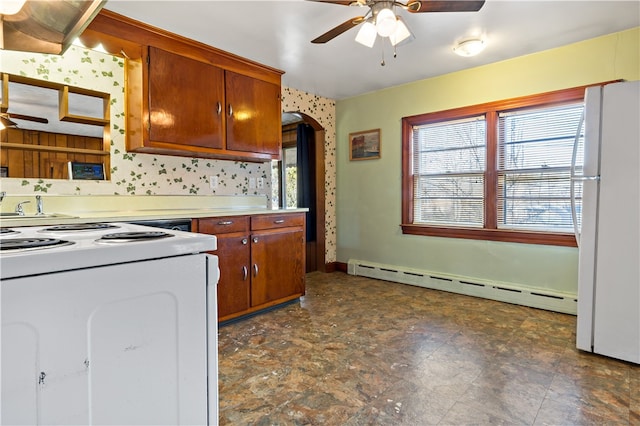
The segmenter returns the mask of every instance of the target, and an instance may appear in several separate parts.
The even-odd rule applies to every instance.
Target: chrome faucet
[[[41,195],[36,195],[36,215],[44,215],[43,201]]]
[[[24,209],[23,209],[22,205],[28,203],[30,203],[30,201],[26,200],[28,201],[19,202],[16,206],[15,211],[18,215],[23,216],[25,215]]]

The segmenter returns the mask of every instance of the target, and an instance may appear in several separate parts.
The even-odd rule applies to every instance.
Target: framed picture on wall
[[[374,129],[360,132],[350,133],[349,136],[350,160],[362,160],[377,159],[381,158],[381,148],[380,129]]]

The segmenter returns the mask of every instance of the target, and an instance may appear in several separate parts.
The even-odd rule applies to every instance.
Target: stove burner
[[[43,249],[56,247],[74,244],[75,243],[69,241],[50,238],[33,238],[18,238],[0,239],[0,251],[7,251],[12,250],[17,251],[24,250]]]
[[[88,230],[92,231],[96,230],[113,229],[119,228],[118,226],[104,223],[82,223],[80,224],[71,224],[61,225],[45,228],[40,231],[45,232],[71,231],[83,231]]]
[[[173,235],[165,232],[159,231],[134,231],[132,232],[123,232],[107,234],[96,240],[96,242],[113,242],[120,243],[140,241],[144,241],[160,239],[174,236]]]
[[[0,228],[0,235],[7,235],[16,234],[20,233],[20,232],[10,228]]]

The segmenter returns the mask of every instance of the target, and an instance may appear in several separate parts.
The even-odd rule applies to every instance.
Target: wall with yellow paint
[[[342,263],[354,259],[511,283],[518,285],[575,294],[577,290],[577,252],[575,248],[403,235],[399,226],[401,219],[401,117],[618,79],[640,80],[640,27],[624,31],[525,56],[415,82],[339,101],[336,105],[337,209],[337,260]],[[375,128],[381,128],[381,159],[366,161],[349,161],[348,133]]]

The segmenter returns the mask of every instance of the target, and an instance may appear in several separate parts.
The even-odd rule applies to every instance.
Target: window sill
[[[490,229],[462,228],[450,228],[410,224],[401,224],[403,234],[468,239],[507,242],[558,246],[577,247],[575,236],[572,234],[525,231]]]

